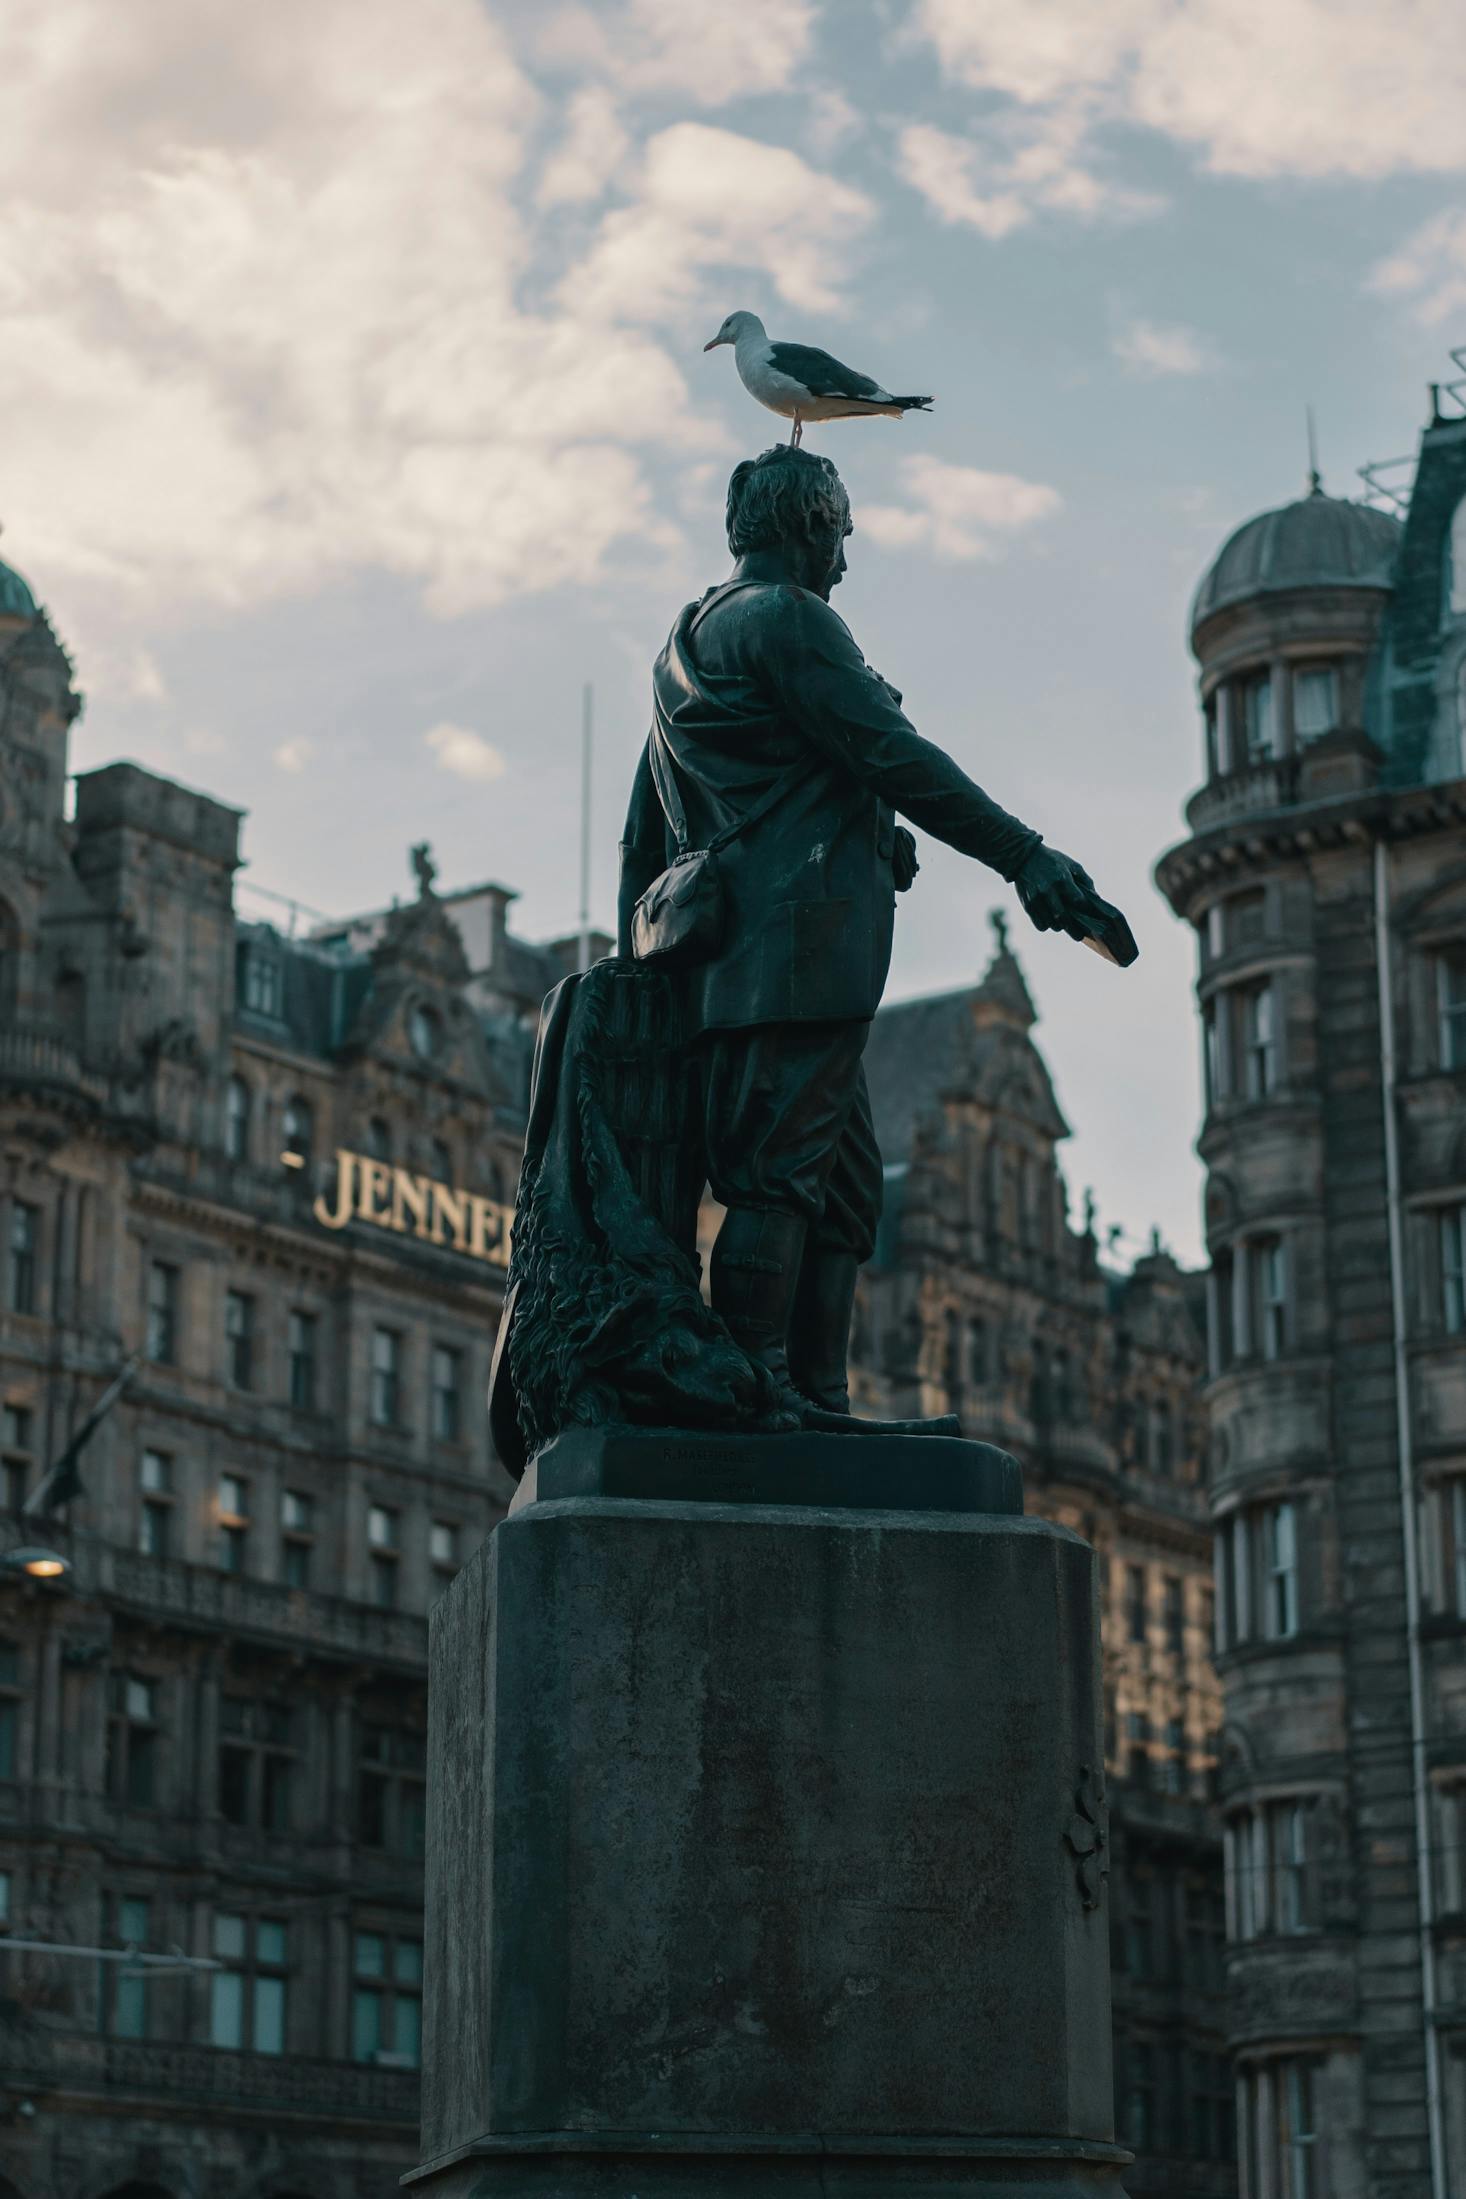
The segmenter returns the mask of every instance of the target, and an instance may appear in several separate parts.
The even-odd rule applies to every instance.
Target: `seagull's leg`
[[[802,441],[802,420],[797,410],[793,416],[793,427],[790,440],[791,447],[798,447]]]

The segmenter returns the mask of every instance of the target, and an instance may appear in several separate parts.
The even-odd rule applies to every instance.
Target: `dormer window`
[[[240,1003],[246,1011],[263,1017],[278,1018],[281,1012],[282,976],[280,960],[269,946],[257,939],[241,944],[238,961],[238,991]]]
[[[1295,671],[1293,683],[1293,712],[1296,744],[1301,746],[1332,731],[1339,722],[1337,670],[1331,666],[1308,666]]]
[[[411,1009],[408,1025],[409,1038],[413,1050],[421,1059],[430,1060],[436,1056],[442,1044],[442,1023],[436,1012],[429,1006],[419,1003]]]

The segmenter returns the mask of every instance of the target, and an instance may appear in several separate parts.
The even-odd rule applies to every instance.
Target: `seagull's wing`
[[[876,381],[847,367],[822,349],[775,341],[769,346],[768,365],[802,386],[813,396],[864,399],[880,398],[886,394]]]

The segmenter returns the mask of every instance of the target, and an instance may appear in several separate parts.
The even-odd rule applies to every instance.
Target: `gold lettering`
[[[356,1156],[345,1149],[338,1149],[336,1155],[338,1171],[337,1210],[334,1215],[330,1212],[323,1195],[317,1197],[313,1206],[314,1217],[325,1227],[336,1231],[344,1227],[352,1216]]]
[[[379,1208],[378,1201],[386,1197],[391,1183],[391,1172],[386,1163],[361,1157],[358,1161],[361,1178],[361,1191],[357,1210],[361,1219],[383,1226],[392,1226],[388,1212]]]
[[[502,1230],[500,1208],[482,1195],[469,1194],[470,1227],[469,1250],[475,1258],[491,1262],[497,1260],[497,1249]]]
[[[432,1218],[431,1241],[438,1245],[444,1244],[443,1223],[447,1223],[451,1231],[454,1249],[462,1251],[467,1249],[467,1194],[454,1191],[439,1183],[433,1181],[430,1185]]]
[[[429,1235],[429,1207],[432,1184],[426,1176],[413,1176],[397,1167],[392,1173],[392,1191],[391,1228],[404,1233],[408,1225],[406,1217],[410,1214],[415,1226],[414,1233],[421,1239]]]

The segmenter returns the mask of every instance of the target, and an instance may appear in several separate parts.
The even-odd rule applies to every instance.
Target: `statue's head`
[[[844,542],[852,530],[849,497],[831,460],[789,445],[778,445],[735,467],[727,490],[726,521],[729,546],[736,558],[760,551],[777,551],[786,560],[797,583],[826,598],[845,572]]]

